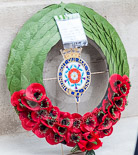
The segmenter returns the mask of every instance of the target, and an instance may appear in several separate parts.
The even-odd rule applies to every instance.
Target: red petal
[[[40,102],[45,98],[46,94],[45,89],[41,84],[37,83],[33,83],[27,87],[26,92],[26,98],[35,102],[39,102],[38,101]],[[37,95],[39,96],[36,96],[35,94],[38,93]],[[41,98],[40,96],[41,93]]]
[[[112,125],[112,123],[111,119],[108,115],[107,113],[103,118],[102,122],[103,121],[98,127],[98,130],[102,130],[109,129]]]
[[[109,102],[109,100],[104,99],[102,103],[102,109],[104,113],[107,113],[108,111],[108,109],[111,104],[111,102]]]
[[[109,79],[109,81],[110,85],[112,89],[116,94],[118,92],[117,88],[123,81],[123,79],[121,75],[117,74],[113,74]],[[115,83],[118,82],[118,84]],[[119,84],[119,82],[120,82],[120,83]]]
[[[48,97],[46,96],[44,100],[42,101],[41,102],[41,109],[47,109],[52,107],[52,103]]]
[[[27,100],[24,96],[21,100],[21,103],[29,109],[33,111],[41,110],[40,109],[40,105],[36,102]],[[29,104],[30,101],[30,106]]]
[[[71,128],[73,123],[72,115],[70,113],[66,112],[60,112],[60,116],[59,120],[60,124],[64,127]]]
[[[123,75],[123,79],[125,82],[129,82],[129,79],[127,75]]]
[[[115,106],[114,108],[111,104],[111,106],[109,106],[108,111],[109,116],[113,119],[116,120],[116,119],[120,119],[121,115],[121,113]],[[113,108],[113,112],[112,114],[112,110]]]
[[[37,137],[39,137],[39,138],[44,138],[47,135],[49,128],[45,127],[43,124],[39,123],[33,128],[33,130],[32,130],[34,134],[36,135]],[[44,127],[43,127],[44,129],[43,130],[41,129],[43,125]],[[45,128],[44,128],[45,127]]]
[[[47,132],[46,140],[49,144],[54,145],[55,145],[62,142],[64,139],[64,138],[59,135],[56,133],[55,133],[51,130],[50,129],[48,134]]]
[[[129,92],[130,88],[130,87],[129,83],[124,83],[119,86],[119,90],[122,96],[127,96]],[[125,91],[124,92],[121,90],[125,89]]]
[[[54,132],[59,134],[61,137],[65,137],[68,130],[66,127],[63,127],[59,124],[55,124],[53,128],[53,130]]]
[[[80,126],[82,122],[82,116],[80,114],[76,113],[72,114],[73,121],[72,130],[71,128],[72,132],[77,133],[81,132]]]
[[[82,152],[84,152],[86,149],[87,141],[83,140],[80,140],[80,142],[78,144],[79,147]]]
[[[101,130],[97,131],[97,133],[99,136],[99,138],[102,138],[106,136],[110,136],[111,135],[113,131],[113,127],[110,128],[105,130]]]
[[[96,136],[95,135],[95,134],[91,132],[87,132],[83,134],[83,136],[87,141],[91,142],[96,141],[94,140],[98,137]]]
[[[95,142],[97,143],[96,145],[94,142],[90,143],[92,142],[88,142],[86,146],[86,150],[90,151],[91,150],[95,150],[102,146],[102,142],[98,139],[97,138]]]
[[[80,125],[84,127],[83,128],[81,127],[82,130],[84,128],[88,131],[93,131],[94,129],[97,125],[97,117],[90,112],[89,112],[85,114],[84,113],[83,119],[83,123]]]
[[[24,95],[25,91],[26,90],[19,90],[21,91],[14,92],[11,97],[11,103],[13,106],[17,106],[19,103],[19,98],[20,100],[23,95]]]
[[[115,96],[113,104],[118,108],[116,109],[123,111],[125,108],[125,106],[127,102],[126,98],[122,97],[124,98],[116,97]]]
[[[40,122],[40,118],[38,114],[38,113],[33,111],[31,114],[31,116],[33,120],[33,121],[38,122]]]
[[[74,146],[82,139],[82,134],[81,133],[77,133],[69,132],[67,134],[67,140],[66,138],[67,146],[75,147]]]
[[[81,115],[77,113],[73,113],[72,116],[73,119],[78,118],[82,118],[82,116]]]

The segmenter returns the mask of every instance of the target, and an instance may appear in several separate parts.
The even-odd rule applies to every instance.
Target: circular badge
[[[87,64],[83,59],[79,58],[69,58],[71,59],[64,60],[59,67],[58,72],[58,81],[60,86],[63,90],[65,92],[69,95],[71,95],[77,98],[78,99],[88,88],[90,84],[91,80],[91,75],[89,67]]]

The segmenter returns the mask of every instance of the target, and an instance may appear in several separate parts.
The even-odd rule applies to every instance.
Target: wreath
[[[62,3],[48,6],[37,13],[30,19],[26,22],[12,43],[8,62],[6,72],[8,87],[11,94],[11,103],[15,108],[24,129],[31,131],[40,138],[45,138],[48,143],[52,145],[60,143],[73,147],[72,152],[74,152],[78,150],[85,151],[87,155],[94,155],[94,150],[102,146],[101,138],[111,135],[114,126],[119,120],[121,116],[121,113],[125,108],[127,104],[127,97],[130,87],[129,74],[129,70],[126,53],[123,45],[118,35],[115,30],[106,20],[91,9],[77,4],[66,4]],[[44,63],[47,55],[51,48],[61,39],[54,17],[56,15],[63,15],[66,13],[80,13],[81,18],[86,35],[100,47],[106,58],[109,69],[109,83],[107,91],[103,100],[102,100],[100,105],[91,112],[88,112],[82,116],[77,113],[71,114],[67,112],[60,111],[58,107],[52,105],[52,103],[46,93],[43,82],[43,77],[42,75]]]

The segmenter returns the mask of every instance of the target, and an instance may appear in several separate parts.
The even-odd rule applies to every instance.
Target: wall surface
[[[58,0],[4,0],[0,0],[0,134],[15,132],[19,132],[24,131],[21,127],[19,120],[14,111],[12,106],[10,104],[10,96],[9,92],[7,88],[5,73],[6,64],[7,64],[10,46],[14,38],[21,27],[25,22],[27,20],[34,14],[39,10],[50,4],[57,3],[61,2]],[[116,30],[119,34],[123,42],[126,49],[128,55],[128,59],[130,67],[130,77],[132,84],[132,88],[130,92],[128,100],[129,104],[126,109],[123,113],[122,117],[129,117],[138,115],[138,106],[136,97],[138,94],[138,54],[137,50],[138,44],[138,0],[61,0],[66,3],[72,2],[81,4],[93,8],[97,12],[103,16],[114,26]],[[84,56],[87,62],[87,57],[85,54]]]

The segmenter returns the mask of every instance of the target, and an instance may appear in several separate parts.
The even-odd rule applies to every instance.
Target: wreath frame
[[[21,121],[23,126],[27,130],[31,130],[31,127],[26,126],[26,121],[32,117],[35,119],[35,114],[32,116],[27,116],[21,112],[18,113],[18,108],[19,110],[26,108],[26,106],[29,110],[33,110],[28,106],[28,102],[24,101],[20,103],[15,102],[15,100],[21,102],[19,97],[26,95],[26,100],[32,101],[37,103],[37,100],[34,100],[34,95],[32,99],[31,89],[35,90],[36,85],[44,95],[40,97],[41,101],[46,99],[51,108],[52,103],[45,95],[45,91],[43,86],[43,69],[44,63],[48,53],[54,45],[56,45],[61,38],[55,21],[53,17],[56,15],[63,15],[66,13],[79,13],[81,17],[82,23],[86,34],[88,38],[96,43],[99,47],[103,53],[106,58],[109,69],[109,73],[110,77],[108,90],[102,102],[102,107],[98,109],[97,107],[93,112],[99,115],[98,110],[103,110],[106,115],[111,113],[108,109],[113,109],[117,111],[114,103],[107,104],[107,98],[112,98],[113,92],[117,94],[117,88],[119,92],[122,86],[119,83],[119,88],[116,87],[114,88],[115,77],[125,84],[128,90],[125,96],[121,94],[125,99],[123,101],[123,108],[121,107],[120,111],[123,111],[125,106],[127,103],[125,98],[129,92],[130,86],[130,82],[128,78],[129,74],[129,69],[126,52],[122,43],[117,33],[113,27],[108,23],[109,22],[91,9],[81,5],[77,4],[66,4],[62,3],[58,5],[55,4],[48,6],[37,13],[26,22],[14,40],[11,46],[10,53],[6,70],[6,74],[8,86],[10,92],[12,96],[11,98],[11,102],[15,109],[19,115]],[[92,151],[98,148],[103,144],[99,140],[96,133],[90,133],[97,139],[93,143],[92,149],[86,149],[86,142],[82,141],[77,145],[73,148],[72,153],[79,149],[86,152],[87,155],[92,155],[96,154]],[[112,125],[116,124],[121,115],[113,112],[114,115],[110,114],[110,120],[111,118],[115,121],[112,121]],[[38,135],[38,126],[32,130],[40,139],[42,135]],[[85,133],[88,128],[86,126],[81,128],[84,136],[89,136]],[[100,124],[100,130],[109,130],[102,124]],[[86,117],[91,115],[91,113],[86,113],[83,117],[83,122]],[[67,113],[63,113],[64,117],[72,117]],[[52,107],[58,114],[59,110],[57,107]],[[111,127],[107,135],[111,134],[113,129]],[[59,133],[58,129],[54,129],[54,132]],[[102,139],[103,134],[98,133]],[[35,110],[40,110],[37,106]],[[107,116],[101,119],[107,119]],[[75,115],[77,117],[81,117],[76,114]],[[51,142],[47,137],[47,141]],[[48,112],[52,109],[47,109]],[[118,117],[118,119],[114,118]]]

